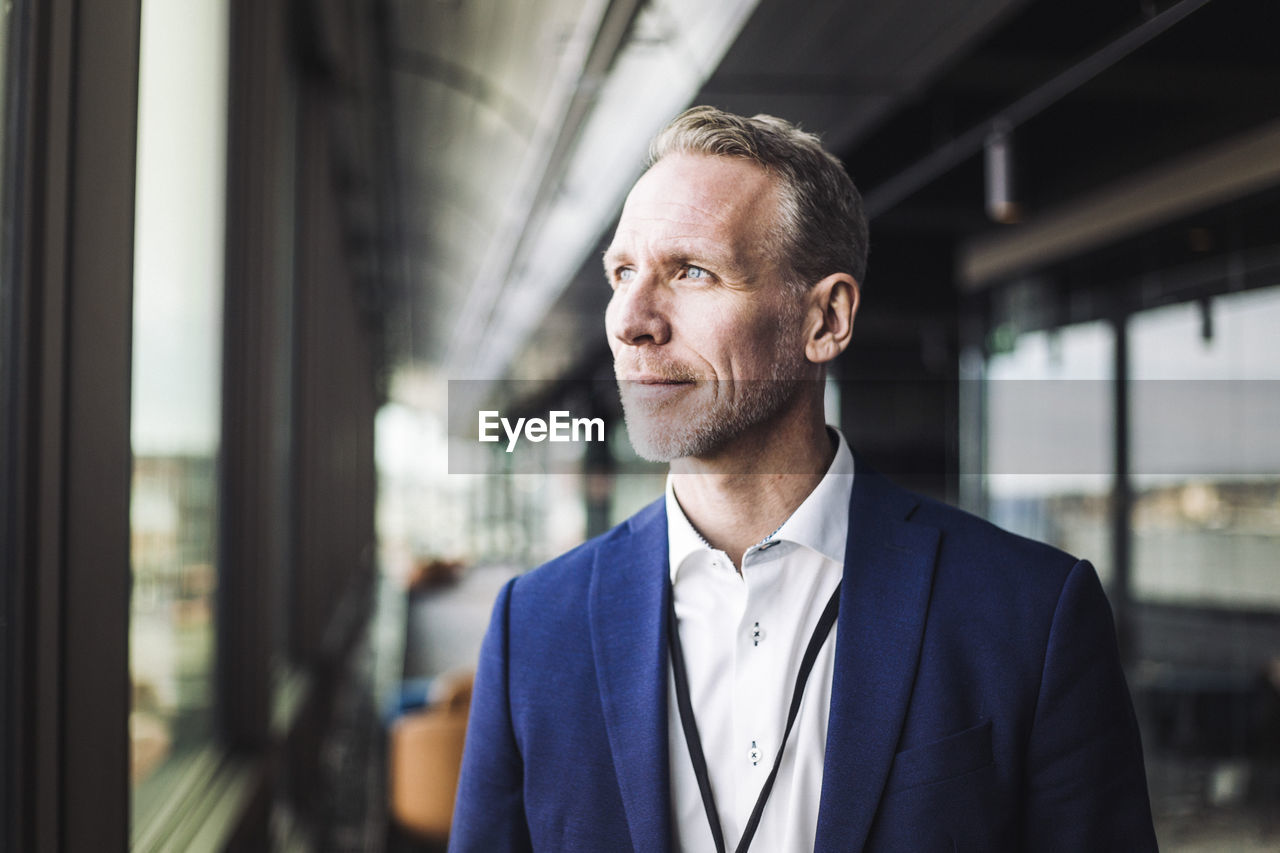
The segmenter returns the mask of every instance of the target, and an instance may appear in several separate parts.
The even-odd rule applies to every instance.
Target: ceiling
[[[414,295],[413,360],[438,366],[452,378],[556,373],[579,355],[570,347],[527,346],[537,329],[561,341],[577,324],[571,304],[557,317],[548,318],[576,278],[593,279],[577,287],[598,288],[601,278],[587,259],[593,256],[641,167],[648,139],[673,115],[696,100],[710,100],[736,112],[775,112],[820,133],[838,150],[871,128],[902,99],[918,91],[968,44],[1024,0],[875,0],[859,3],[823,0],[802,6],[780,0],[655,0],[476,0],[472,2],[401,0],[394,5],[390,62],[401,143],[403,191],[409,198],[408,254]],[[597,299],[586,297],[583,308],[595,312]]]
[[[1163,161],[1172,161],[1280,118],[1280,79],[1269,34],[1280,31],[1277,5],[1266,0],[1082,0],[1067,5],[1043,0],[710,0],[390,0],[387,56],[397,139],[395,167],[404,214],[404,270],[410,284],[405,336],[395,362],[453,379],[554,378],[576,371],[589,373],[605,353],[600,317],[607,295],[596,259],[642,163],[648,140],[669,118],[691,103],[711,103],[738,113],[775,113],[818,133],[846,163],[873,212],[870,287],[881,303],[879,335],[907,335],[955,310],[957,258],[983,239],[1007,239],[1024,227],[994,224],[984,210],[983,143],[996,125],[1014,132],[1020,210],[1028,222]]]

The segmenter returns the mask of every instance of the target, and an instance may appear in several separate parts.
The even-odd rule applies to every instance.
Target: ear
[[[805,331],[805,351],[808,361],[817,364],[830,362],[846,349],[851,341],[854,322],[860,301],[860,284],[851,276],[844,273],[835,273],[817,282],[809,289]]]

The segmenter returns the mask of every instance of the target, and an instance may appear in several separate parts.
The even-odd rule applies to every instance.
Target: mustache
[[[697,373],[687,365],[664,358],[648,356],[636,356],[627,360],[627,364],[615,363],[615,374],[620,377],[641,375],[671,382],[697,382],[700,378]]]

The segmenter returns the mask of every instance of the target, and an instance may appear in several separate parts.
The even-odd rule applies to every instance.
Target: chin
[[[793,397],[794,386],[790,383],[763,381],[741,385],[748,392],[731,399],[722,395],[712,400],[687,400],[681,405],[652,406],[623,394],[622,399],[629,440],[637,455],[649,461],[665,463],[684,458],[708,458],[717,454],[745,433],[775,419]]]
[[[707,449],[709,435],[705,416],[692,418],[674,413],[657,414],[652,412],[637,411],[638,407],[624,403],[624,414],[629,440],[636,454],[649,462],[667,463],[680,458],[702,455]]]

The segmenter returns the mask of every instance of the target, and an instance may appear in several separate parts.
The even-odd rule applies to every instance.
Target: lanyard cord
[[[706,762],[692,708],[687,671],[680,639],[674,601],[674,589],[668,597],[668,634],[678,709],[690,757],[710,826],[717,853],[726,853],[725,841],[708,775]],[[780,767],[786,743],[795,721],[807,681],[818,654],[836,620],[839,603],[840,587],[838,583],[820,618],[803,656],[792,697],[786,726],[769,775],[763,785],[735,853],[746,853],[757,828]]]

